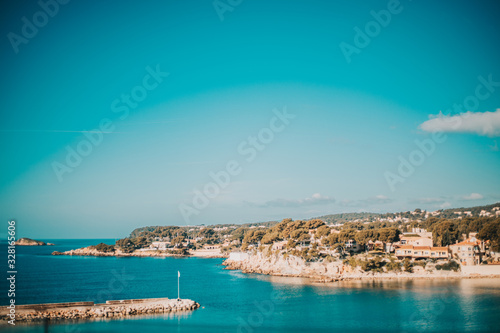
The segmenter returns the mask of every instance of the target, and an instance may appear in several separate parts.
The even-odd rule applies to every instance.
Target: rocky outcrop
[[[52,243],[46,243],[41,241],[37,241],[29,238],[19,238],[15,243],[16,246],[38,246],[55,245]]]
[[[31,322],[45,320],[80,319],[107,318],[119,318],[137,315],[154,314],[194,310],[200,307],[199,303],[191,300],[163,299],[155,299],[147,300],[135,300],[135,302],[119,301],[109,301],[105,304],[98,304],[90,306],[85,306],[63,307],[64,303],[51,308],[50,304],[44,305],[21,306],[16,309],[15,320]],[[7,307],[2,307],[0,314],[0,320],[3,321],[11,320]],[[39,310],[48,305],[49,309]]]
[[[458,272],[447,271],[425,270],[421,267],[414,267],[414,273],[402,272],[385,272],[379,273],[362,271],[359,267],[355,269],[339,260],[330,262],[307,262],[303,259],[292,255],[286,257],[281,254],[264,255],[261,251],[250,255],[242,260],[227,260],[223,262],[227,269],[240,270],[244,273],[255,273],[279,276],[286,276],[310,278],[318,282],[330,282],[343,280],[364,279],[379,279],[405,278],[462,277],[462,273]]]
[[[112,252],[104,252],[97,250],[93,245],[88,247],[81,248],[62,252],[54,251],[51,255],[59,255],[82,256],[97,256],[101,257],[106,256],[112,256],[135,257],[156,257],[179,256],[183,256],[185,255],[167,253],[167,252],[157,250],[145,251],[135,250],[134,252],[128,253],[121,251],[119,248]]]
[[[119,248],[112,252],[104,252],[97,250],[93,245],[88,247],[81,248],[62,252],[56,251],[52,252],[52,255],[59,255],[82,256],[112,256],[135,257],[181,257],[192,256],[210,258],[214,258],[227,257],[227,255],[219,253],[212,251],[213,252],[199,250],[192,253],[185,252],[189,254],[180,254],[170,253],[165,251],[159,250],[145,250],[147,251],[136,250],[130,253],[123,252]]]
[[[283,255],[272,255],[268,256],[258,251],[258,253],[249,255],[245,260],[227,260],[223,262],[227,269],[233,269],[240,270],[245,273],[256,273],[280,276],[305,277],[307,278],[337,280],[348,268],[339,261],[330,263],[308,262],[296,256],[289,256],[285,258]]]
[[[89,246],[89,247],[80,248],[75,250],[71,250],[63,252],[56,251],[52,252],[52,255],[64,255],[89,256],[107,256],[124,255],[128,255],[118,250],[114,252],[103,252],[98,250],[94,247],[93,246]]]

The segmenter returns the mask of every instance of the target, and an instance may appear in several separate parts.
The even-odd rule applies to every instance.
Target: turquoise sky
[[[124,237],[135,227],[150,225],[176,225],[255,222],[287,218],[308,218],[330,213],[361,211],[379,212],[473,206],[500,201],[500,88],[499,1],[369,1],[274,1],[270,0],[214,1],[71,1],[67,3],[8,0],[1,3],[1,49],[0,150],[2,158],[0,181],[0,219],[18,219],[18,235],[36,238]],[[226,169],[229,162],[235,170],[228,181],[217,185],[209,175]],[[72,158],[72,166],[66,162],[69,150],[87,155]],[[426,143],[430,151],[420,148],[415,141]],[[290,119],[275,118],[286,110]],[[435,130],[446,131],[436,142]],[[205,188],[211,198],[199,199]]]

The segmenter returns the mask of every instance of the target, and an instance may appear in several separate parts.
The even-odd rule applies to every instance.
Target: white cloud
[[[451,207],[451,203],[449,202],[445,202],[440,205],[438,206],[442,209],[445,209]]]
[[[435,116],[430,116],[430,119],[421,124],[419,128],[428,132],[437,132],[435,131],[462,133],[471,133],[480,135],[493,137],[496,136],[500,136],[500,109],[498,109],[494,112],[467,112],[452,116],[444,116],[441,112]]]
[[[315,193],[310,197],[302,199],[276,199],[272,200],[259,204],[247,203],[253,206],[266,207],[297,207],[326,204],[334,203],[335,199],[328,196],[324,196],[319,193]]]
[[[347,207],[364,207],[372,205],[393,203],[393,199],[386,197],[388,196],[382,195],[375,195],[377,196],[370,197],[366,199],[357,200],[353,201],[349,200],[344,200],[340,202],[340,206]]]
[[[440,198],[424,197],[426,198],[421,198],[410,200],[409,202],[413,204],[433,204],[438,205],[436,204],[441,204],[445,203],[445,199],[444,198]]]
[[[483,195],[482,195],[478,193],[471,193],[470,195],[462,196],[461,199],[464,200],[479,200],[484,198]]]
[[[384,195],[376,195],[376,196],[368,198],[369,199],[361,200],[361,201],[368,204],[380,204],[391,203],[393,200]]]

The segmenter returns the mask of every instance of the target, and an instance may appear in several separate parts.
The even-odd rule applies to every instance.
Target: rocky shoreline
[[[15,310],[15,322],[34,322],[46,320],[66,320],[108,318],[120,318],[138,315],[155,314],[185,311],[191,311],[199,308],[200,304],[194,301],[186,299],[179,300],[175,299],[162,298],[162,299],[127,300],[117,301],[108,301],[104,304],[93,304],[93,302],[69,303],[49,304],[29,305],[17,306]],[[5,306],[0,309],[0,322],[6,323],[8,321],[13,319],[9,314],[11,309]]]
[[[414,266],[414,272],[366,272],[356,268],[346,265],[342,261],[326,262],[307,262],[301,258],[294,256],[290,256],[285,258],[281,255],[275,255],[267,256],[261,253],[257,253],[248,256],[245,260],[235,260],[227,259],[222,264],[229,270],[240,270],[244,273],[255,273],[275,276],[307,278],[314,282],[322,282],[322,283],[353,280],[402,279],[449,279],[472,278],[499,278],[500,274],[466,274],[460,271],[456,272],[450,271],[431,269],[425,269],[419,266]]]
[[[86,256],[109,257],[178,257],[188,257],[219,258],[227,258],[227,256],[219,252],[210,251],[202,250],[195,250],[186,254],[179,254],[169,253],[160,250],[142,251],[137,250],[131,253],[127,253],[117,249],[113,252],[103,252],[98,250],[91,246],[68,251],[62,252],[56,251],[52,252],[52,255]]]

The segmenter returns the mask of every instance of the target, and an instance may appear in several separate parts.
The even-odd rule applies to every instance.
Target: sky
[[[188,225],[259,222],[288,218],[299,219],[344,212],[397,212],[419,208],[431,211],[445,208],[474,206],[500,202],[500,47],[498,38],[500,5],[497,1],[318,1],[239,0],[148,1],[5,1],[1,3],[1,51],[0,150],[2,160],[0,178],[0,220],[16,219],[18,237],[45,238],[121,238],[137,227],[156,225]],[[6,222],[0,236],[8,233]]]

